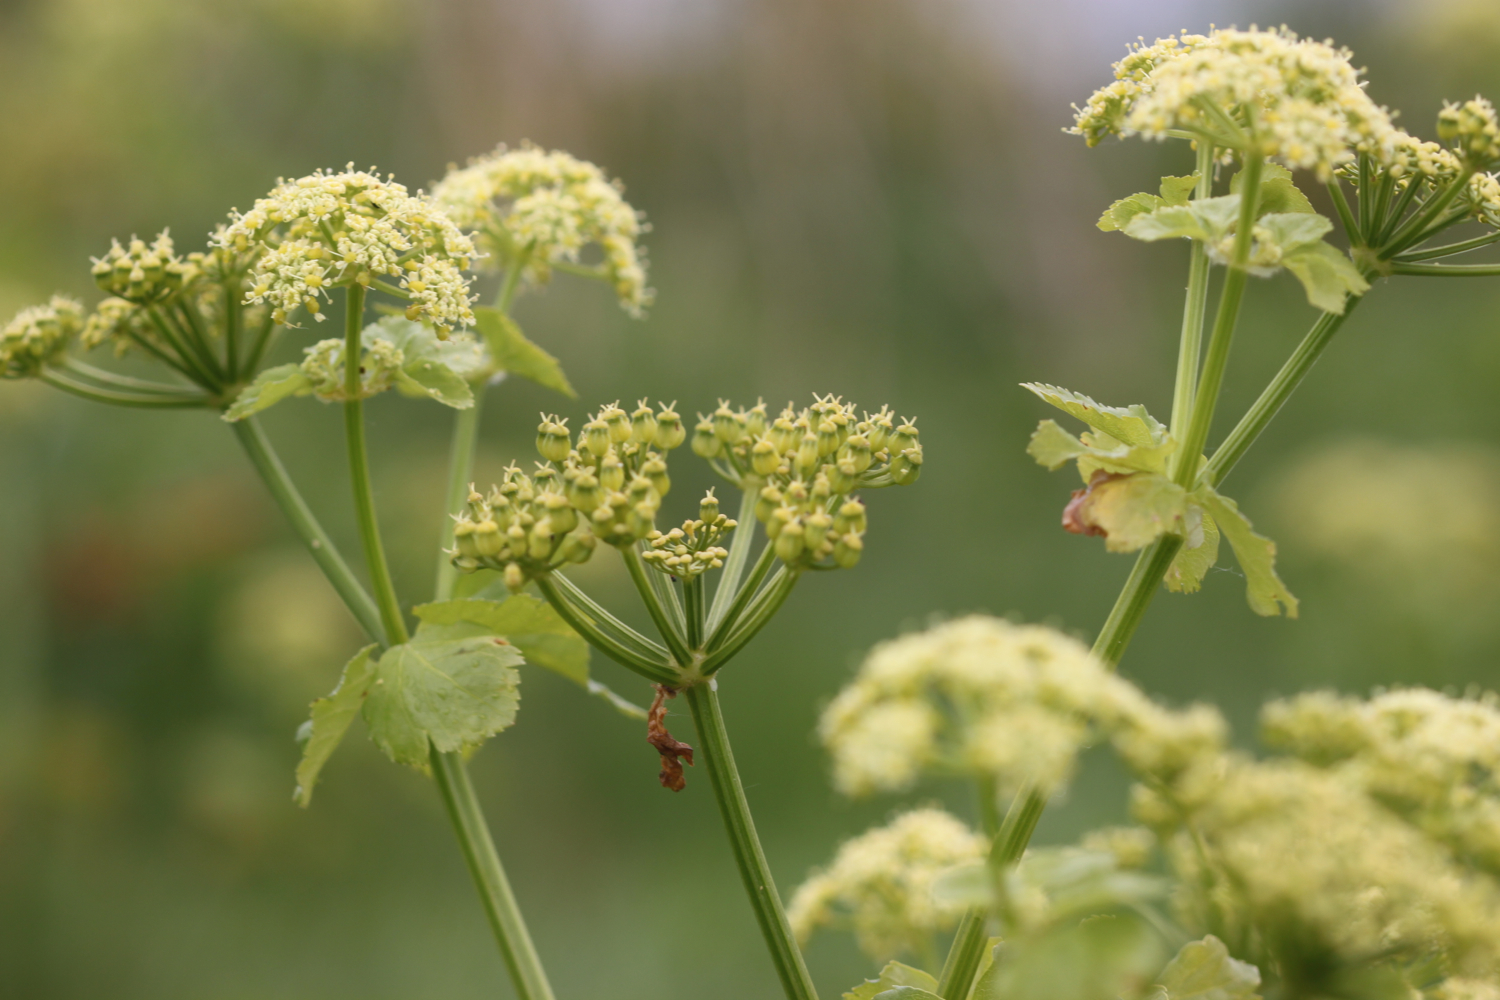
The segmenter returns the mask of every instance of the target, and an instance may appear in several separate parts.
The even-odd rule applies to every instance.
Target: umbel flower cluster
[[[457,515],[453,561],[460,570],[498,569],[513,589],[568,562],[586,561],[598,540],[619,547],[642,545],[641,561],[672,577],[689,578],[722,566],[729,552],[720,544],[739,524],[722,512],[712,490],[700,501],[698,515],[663,533],[654,522],[671,485],[666,455],[690,436],[673,404],[652,408],[643,399],[630,414],[615,403],[599,409],[574,436],[563,418],[543,414],[535,444],[544,461],[529,477],[515,466],[488,495],[472,494],[468,510]],[[764,403],[736,410],[724,401],[710,417],[699,416],[691,448],[726,478],[755,497],[755,512],[782,563],[796,567],[850,568],[860,560],[867,523],[865,504],[850,495],[855,489],[915,482],[923,456],[913,422],[897,425],[888,408],[859,418],[854,407],[829,396],[798,412],[788,405],[774,421],[768,421]]]
[[[354,170],[352,163],[343,172],[319,172],[291,181],[283,181],[247,213],[232,213],[230,224],[215,235],[215,245],[230,251],[259,250],[254,279],[246,293],[246,303],[270,303],[275,322],[285,325],[296,310],[303,308],[318,321],[326,319],[321,307],[334,287],[380,287],[408,300],[407,318],[431,323],[440,333],[474,323],[468,279],[463,273],[479,255],[469,238],[429,199],[413,194],[392,179]]]
[[[924,772],[1056,787],[1081,749],[1107,738],[1137,781],[1130,800],[1139,827],[1098,831],[1079,848],[1034,850],[1006,875],[1002,932],[1022,950],[1065,930],[1059,923],[1126,906],[1145,911],[1164,904],[1188,934],[1212,934],[1232,954],[1274,977],[1276,995],[1333,995],[1354,976],[1395,996],[1489,997],[1500,991],[1500,703],[1491,695],[1457,698],[1421,689],[1387,691],[1367,700],[1321,692],[1270,703],[1263,712],[1263,739],[1282,755],[1259,760],[1227,747],[1227,728],[1213,709],[1166,710],[1098,663],[1078,644],[1048,629],[974,616],[878,646],[824,715],[820,732],[834,757],[835,781],[846,792],[909,789]],[[883,962],[947,925],[961,904],[988,899],[994,883],[953,861],[965,839],[962,824],[921,811],[849,842],[828,869],[813,874],[791,908],[799,932],[850,923],[871,955]],[[1127,875],[1160,850],[1170,878]],[[925,899],[908,899],[917,884],[927,886]],[[1021,741],[1030,752],[1008,752]]]
[[[42,366],[62,354],[71,340],[84,330],[83,306],[74,299],[55,295],[48,304],[24,309],[11,320],[0,334],[0,376],[11,379],[33,377],[39,372]]]
[[[623,199],[621,182],[609,180],[599,167],[560,151],[546,151],[526,143],[518,150],[501,147],[461,168],[454,167],[433,189],[432,200],[463,229],[473,232],[488,255],[483,265],[496,268],[520,268],[527,281],[538,286],[548,282],[555,267],[579,268],[582,250],[592,243],[602,252],[602,264],[588,270],[609,282],[624,309],[637,316],[651,303],[654,293],[647,285],[645,257],[636,241],[647,228],[642,216]]]

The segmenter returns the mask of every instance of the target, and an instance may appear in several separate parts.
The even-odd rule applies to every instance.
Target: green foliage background
[[[702,8],[634,25],[604,5],[255,0],[239,4],[10,0],[0,14],[0,313],[64,290],[93,301],[86,261],[118,237],[170,227],[186,251],[229,209],[318,166],[377,165],[415,188],[501,140],[565,148],[619,175],[657,228],[648,238],[659,304],[644,324],[623,317],[603,289],[559,279],[516,312],[529,334],[560,358],[584,401],[678,399],[684,413],[762,395],[775,406],[823,390],[919,416],[928,459],[920,486],[878,496],[860,569],[806,581],[779,619],[721,681],[740,763],[782,891],[898,803],[838,800],[811,735],[816,714],[870,644],[943,613],[1006,612],[1092,635],[1130,566],[1057,526],[1070,482],[1036,467],[1022,450],[1044,408],[1016,383],[1041,379],[1166,416],[1187,247],[1135,244],[1093,228],[1110,201],[1190,168],[1180,147],[1111,144],[1092,152],[1058,131],[1119,50],[1081,31],[1069,76],[994,45],[967,5],[780,0]],[[108,411],[25,384],[0,385],[0,996],[37,998],[466,997],[509,995],[501,966],[433,791],[357,737],[331,761],[310,812],[293,806],[294,729],[361,640],[281,522],[221,424],[210,416]],[[1227,488],[1281,548],[1283,578],[1304,603],[1302,620],[1256,619],[1244,605],[1242,580],[1216,570],[1199,596],[1160,595],[1124,669],[1166,699],[1220,702],[1248,743],[1262,698],[1324,685],[1496,685],[1500,581],[1500,282],[1379,286]],[[546,671],[526,671],[520,721],[475,758],[476,781],[557,990],[563,996],[764,998],[776,989],[701,774],[677,797],[660,790],[643,730]],[[1410,16],[1373,4],[1321,5],[1315,16],[1226,1],[1193,17],[1276,23],[1347,43],[1370,68],[1371,93],[1424,135],[1441,99],[1500,90],[1500,20],[1480,1],[1448,0]],[[369,406],[380,503],[407,603],[430,598],[449,412],[388,395]],[[1243,410],[1313,318],[1293,281],[1255,283],[1216,433]],[[313,504],[352,551],[336,412],[295,400],[266,420]],[[530,454],[536,411],[562,400],[520,381],[497,390],[485,415],[482,475]],[[1123,816],[1123,781],[1099,763],[1042,822],[1041,843]],[[872,971],[845,940],[829,935],[808,952],[821,988],[833,994]],[[584,570],[597,593],[631,607],[619,560],[599,557]],[[708,481],[681,457],[667,514]],[[1118,40],[1180,28],[1145,8]],[[643,702],[642,683],[604,663],[598,675]],[[930,787],[917,796],[967,805],[963,789]]]

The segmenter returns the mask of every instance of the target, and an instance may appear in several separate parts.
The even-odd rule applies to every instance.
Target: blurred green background
[[[1378,101],[1405,110],[1404,125],[1425,134],[1441,99],[1500,92],[1500,16],[1491,0],[1392,4],[1069,0],[1045,5],[954,0],[573,0],[550,3],[366,0],[6,0],[0,4],[0,313],[67,291],[94,302],[87,261],[117,237],[171,227],[181,250],[285,176],[355,161],[425,186],[450,163],[524,137],[602,163],[646,212],[657,305],[645,323],[624,318],[602,288],[562,278],[517,309],[527,331],[561,358],[583,398],[575,406],[528,384],[503,384],[485,412],[482,476],[529,454],[536,412],[648,396],[707,411],[718,397],[804,402],[817,390],[919,416],[928,460],[920,485],[873,494],[867,556],[857,571],[809,578],[767,633],[722,678],[726,714],[769,855],[786,894],[837,845],[904,803],[836,798],[812,735],[816,714],[871,644],[939,616],[983,609],[1093,635],[1130,566],[1057,526],[1071,474],[1047,474],[1022,454],[1043,407],[1015,384],[1038,379],[1166,414],[1187,254],[1181,245],[1140,245],[1092,227],[1105,204],[1191,166],[1182,147],[1115,143],[1091,151],[1059,131],[1130,39],[1217,24],[1280,23],[1353,46]],[[512,995],[436,797],[424,778],[386,763],[355,728],[306,813],[292,806],[293,733],[310,699],[328,690],[359,637],[213,416],[109,411],[26,384],[0,384],[0,996],[35,998],[462,998]],[[1281,546],[1284,578],[1304,602],[1301,621],[1256,619],[1232,564],[1212,574],[1201,595],[1159,597],[1123,668],[1159,697],[1220,703],[1247,744],[1263,698],[1319,686],[1495,685],[1500,579],[1500,281],[1381,284],[1226,489]],[[661,790],[643,730],[551,676],[529,672],[520,722],[477,755],[474,777],[560,997],[761,999],[777,993],[702,773],[677,797]],[[449,414],[390,395],[371,405],[380,504],[407,602],[431,593]],[[337,412],[300,400],[271,413],[267,426],[335,536],[352,547]],[[1285,277],[1254,285],[1216,433],[1237,417],[1314,317]],[[1122,779],[1094,761],[1038,834],[1047,843],[1124,816]],[[815,938],[808,960],[832,996],[870,971],[847,939]],[[631,606],[618,560],[600,557],[578,575],[615,606]],[[707,482],[685,451],[675,464],[677,505]],[[906,799],[971,809],[964,789],[931,786]],[[597,674],[642,702],[644,684],[604,662]]]

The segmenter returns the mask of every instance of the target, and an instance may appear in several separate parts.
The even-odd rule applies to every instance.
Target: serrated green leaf
[[[1164,1000],[1260,1000],[1256,992],[1261,980],[1260,972],[1254,965],[1232,958],[1223,942],[1211,934],[1201,940],[1185,944],[1156,980]]]
[[[1167,589],[1172,592],[1189,593],[1198,591],[1208,570],[1217,563],[1219,551],[1220,533],[1211,515],[1201,512],[1202,541],[1198,545],[1180,550],[1165,575],[1164,582]]]
[[[418,361],[404,365],[397,375],[397,387],[404,395],[430,398],[456,409],[465,409],[474,405],[474,397],[470,385],[465,379],[443,364],[433,361]]]
[[[297,364],[288,364],[267,369],[261,372],[252,383],[244,388],[221,418],[229,422],[234,422],[271,407],[285,398],[310,394],[312,390],[311,382]]]
[[[1141,404],[1136,404],[1123,408],[1105,406],[1088,397],[1057,386],[1040,383],[1022,383],[1023,386],[1043,400],[1117,440],[1133,447],[1156,447],[1168,439],[1167,429],[1152,417]]]
[[[514,594],[503,601],[475,600],[455,600],[419,605],[412,610],[424,624],[430,626],[450,626],[460,623],[470,623],[503,637],[520,650],[527,661],[554,671],[584,687],[588,687],[590,647],[557,613],[549,604],[528,594]]]
[[[922,970],[892,960],[881,971],[877,980],[868,980],[843,994],[843,1000],[873,1000],[879,994],[898,987],[912,987],[923,990],[931,991],[936,989],[938,984],[935,978]]]
[[[1162,203],[1168,206],[1179,206],[1187,204],[1200,178],[1199,173],[1195,172],[1187,176],[1167,176],[1162,178],[1159,189]]]
[[[296,770],[297,786],[293,798],[303,808],[308,807],[321,770],[344,736],[361,707],[375,678],[375,669],[369,655],[378,647],[373,644],[359,651],[343,668],[339,683],[331,694],[312,703],[309,720],[304,725],[307,731],[301,759]]]
[[[1136,472],[1165,473],[1168,457],[1177,449],[1177,443],[1168,434],[1159,445],[1138,447],[1125,444],[1101,431],[1084,431],[1079,438],[1087,450],[1078,460],[1078,470],[1083,481],[1089,483],[1095,470],[1121,474]]]
[[[1164,534],[1181,532],[1187,505],[1187,493],[1182,487],[1161,474],[1151,473],[1137,473],[1111,477],[1092,484],[1078,514],[1081,521],[1098,529],[1104,534],[1106,549],[1112,552],[1133,552],[1149,544]]]
[[[994,965],[975,986],[971,1000],[1116,1000],[1123,995],[1133,995],[1159,966],[1163,957],[1159,936],[1134,914],[1095,916],[1073,924],[1064,924],[1001,946]]]
[[[1134,215],[1122,229],[1127,236],[1144,241],[1155,241],[1164,239],[1181,238],[1202,240],[1217,239],[1220,234],[1216,234],[1206,226],[1200,214],[1190,205],[1178,206],[1166,206],[1151,212]]]
[[[1328,218],[1315,213],[1277,213],[1264,215],[1258,222],[1258,226],[1265,237],[1286,255],[1300,248],[1321,241],[1324,236],[1332,230],[1333,224]]]
[[[513,723],[519,703],[519,675],[515,668],[523,661],[516,647],[496,636],[433,639],[419,628],[411,642],[392,647],[380,658],[375,680],[364,703],[363,714],[375,742],[393,761],[425,769],[428,763],[428,741],[443,753],[472,748]]]
[[[1146,193],[1137,193],[1115,201],[1105,210],[1096,224],[1099,229],[1106,232],[1122,230],[1135,216],[1150,213],[1162,207],[1165,203],[1162,198]]]
[[[1314,209],[1304,194],[1295,185],[1291,171],[1282,165],[1266,162],[1261,169],[1260,189],[1257,204],[1257,217],[1275,213],[1312,213]],[[1243,186],[1243,170],[1231,176],[1230,193],[1239,194]]]
[[[1032,435],[1026,450],[1028,454],[1043,466],[1052,471],[1086,453],[1088,449],[1081,441],[1060,427],[1055,421],[1048,419],[1040,422],[1037,429]]]
[[[1326,242],[1317,242],[1297,249],[1283,258],[1283,266],[1303,284],[1309,303],[1326,312],[1343,314],[1347,295],[1362,296],[1370,287],[1354,263],[1339,250]]]
[[[1253,611],[1264,616],[1273,616],[1282,613],[1283,606],[1288,617],[1297,618],[1298,601],[1286,588],[1275,571],[1275,542],[1254,532],[1250,522],[1239,510],[1234,501],[1205,486],[1194,493],[1193,499],[1202,505],[1214,520],[1223,536],[1228,540],[1247,579],[1247,599]]]
[[[900,986],[880,993],[875,996],[874,1000],[943,1000],[933,992],[916,987],[906,986]]]
[[[576,393],[563,372],[557,359],[525,337],[517,324],[507,314],[492,308],[475,308],[476,325],[482,335],[495,363],[504,370],[523,377],[575,399]]]

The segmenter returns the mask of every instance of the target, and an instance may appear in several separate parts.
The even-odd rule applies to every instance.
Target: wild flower
[[[47,304],[23,309],[0,332],[0,377],[11,379],[35,377],[44,365],[60,356],[71,341],[83,331],[84,323],[83,308],[76,300],[56,294]]]

